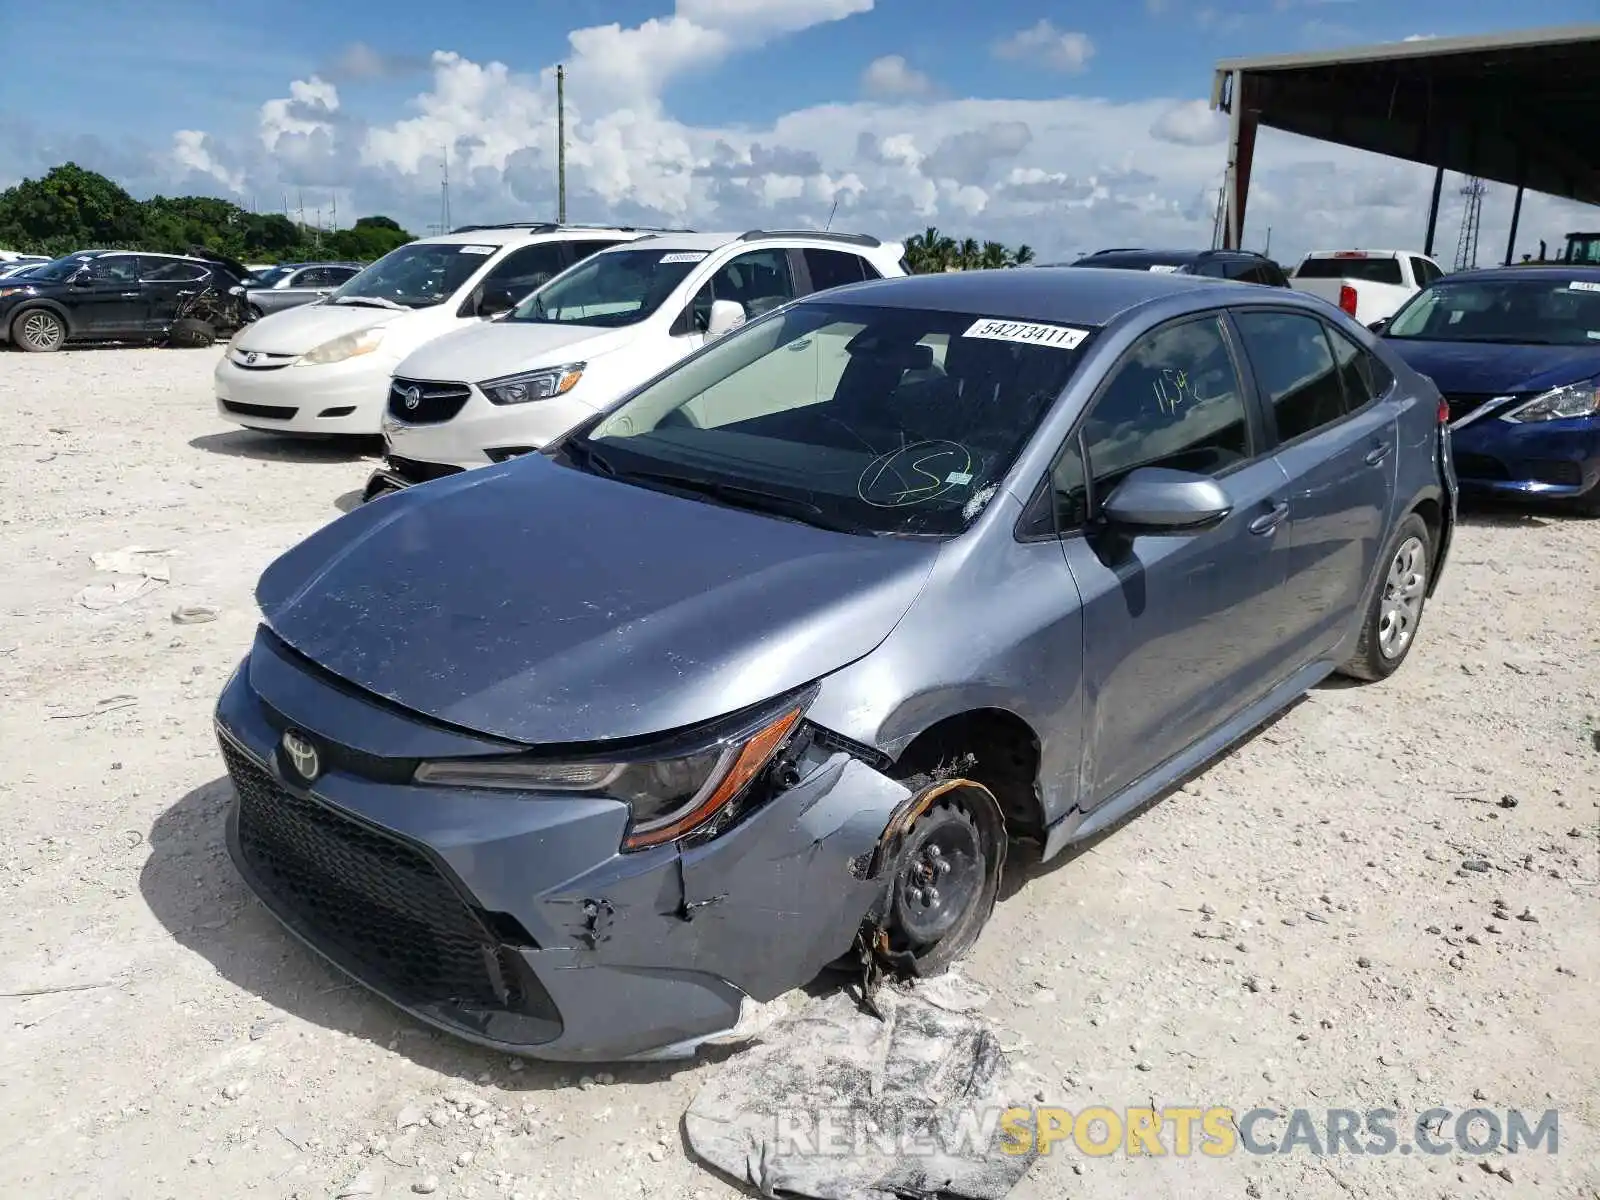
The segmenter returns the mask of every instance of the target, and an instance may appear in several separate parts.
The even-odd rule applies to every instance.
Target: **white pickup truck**
[[[1320,296],[1369,326],[1392,317],[1406,300],[1444,274],[1438,263],[1423,255],[1399,250],[1343,250],[1339,251],[1313,251],[1302,260],[1290,278],[1290,288]]]

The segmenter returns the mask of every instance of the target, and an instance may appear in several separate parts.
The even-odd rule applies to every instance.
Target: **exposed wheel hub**
[[[893,923],[913,946],[928,946],[948,934],[979,901],[987,871],[976,827],[969,816],[954,805],[938,804],[927,812],[913,829],[895,883],[893,902]]]

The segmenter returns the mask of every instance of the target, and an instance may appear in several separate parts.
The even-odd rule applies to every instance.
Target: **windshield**
[[[1072,266],[1147,271],[1158,273],[1187,273],[1190,263],[1189,259],[1178,256],[1136,252],[1110,252],[1089,256],[1074,262]]]
[[[829,528],[874,535],[955,535],[975,520],[1076,369],[1088,331],[980,315],[815,302],[798,304],[726,336],[643,390],[562,446],[561,459],[580,469],[705,496],[712,501],[760,510]]]
[[[370,300],[413,308],[431,307],[447,300],[500,249],[500,245],[413,242],[395,250],[359,272],[329,295],[327,302]]]
[[[1418,294],[1396,314],[1384,334],[1393,339],[1559,345],[1600,345],[1600,280],[1571,280],[1556,268],[1546,277],[1439,281]]]
[[[94,260],[80,255],[73,255],[54,260],[39,266],[29,275],[30,279],[52,282],[66,281]]]
[[[706,251],[634,250],[610,250],[592,255],[525,299],[502,319],[512,321],[615,327],[631,325],[647,318],[660,307],[695,266],[708,255]]]

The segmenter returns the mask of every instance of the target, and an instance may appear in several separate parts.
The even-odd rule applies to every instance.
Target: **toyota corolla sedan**
[[[215,711],[222,751],[237,793],[227,837],[241,874],[286,927],[353,977],[426,1022],[508,1052],[573,1061],[676,1056],[741,1029],[755,1008],[848,956],[908,973],[936,973],[970,948],[991,912],[1008,844],[1022,839],[1053,856],[1160,794],[1334,671],[1381,680],[1407,659],[1449,545],[1457,500],[1440,393],[1367,331],[1317,299],[1204,278],[1086,269],[1069,272],[974,272],[857,284],[792,303],[709,345],[533,456],[413,487],[340,518],[276,560],[257,586],[263,624]]]

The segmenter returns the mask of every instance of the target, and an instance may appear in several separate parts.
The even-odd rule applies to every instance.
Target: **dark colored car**
[[[1453,441],[1462,487],[1480,493],[1563,501],[1589,514],[1600,515],[1600,266],[1544,266],[1472,270],[1446,276],[1416,295],[1383,326],[1384,342],[1418,371],[1432,377],[1449,402]]]
[[[1275,287],[1289,287],[1289,280],[1279,264],[1263,255],[1251,251],[1207,250],[1159,250],[1132,248],[1101,250],[1069,264],[1048,264],[1195,275]]]
[[[84,251],[52,261],[19,279],[0,280],[0,340],[31,352],[52,352],[71,342],[168,339],[182,322],[189,342],[203,329],[214,336],[237,326],[243,315],[242,287],[243,267],[221,259],[127,251]]]
[[[406,489],[334,521],[270,565],[256,590],[264,624],[217,704],[216,726],[236,794],[227,843],[248,884],[289,928],[351,975],[422,1019],[492,1047],[555,1060],[684,1054],[851,951],[912,973],[937,973],[971,946],[991,912],[1009,839],[1042,843],[1044,858],[1106,829],[1225,749],[1333,671],[1378,680],[1405,661],[1452,536],[1456,497],[1438,391],[1362,327],[1313,297],[1174,275],[1108,271],[985,271],[851,284],[790,303],[711,343],[538,453]]]

